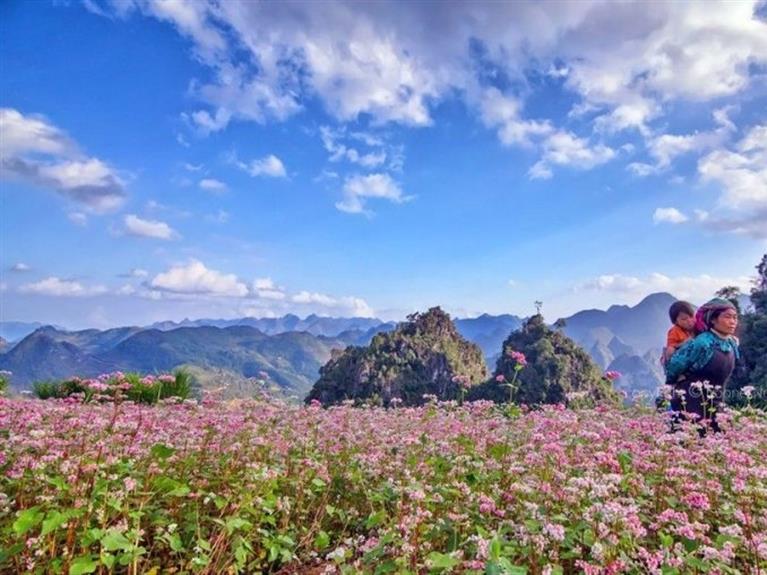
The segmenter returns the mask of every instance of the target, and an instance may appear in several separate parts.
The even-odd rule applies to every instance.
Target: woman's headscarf
[[[711,328],[714,314],[728,309],[737,310],[735,306],[730,300],[723,298],[715,298],[698,308],[695,317],[695,328],[698,333],[701,333]]]

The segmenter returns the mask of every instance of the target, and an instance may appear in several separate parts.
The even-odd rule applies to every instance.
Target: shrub
[[[43,400],[62,397],[61,394],[60,384],[58,382],[50,381],[38,381],[33,384],[33,392],[36,397]]]
[[[61,381],[43,381],[33,384],[33,393],[40,399],[60,398],[81,396],[84,402],[124,399],[138,403],[155,404],[160,400],[170,398],[187,399],[191,396],[193,378],[190,373],[184,370],[178,370],[173,374],[150,375],[142,376],[137,373],[129,373],[117,372],[101,375],[96,378],[84,379],[76,377]]]

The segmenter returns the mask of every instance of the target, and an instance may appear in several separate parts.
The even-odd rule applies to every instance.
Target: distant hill
[[[237,326],[247,326],[255,328],[267,335],[274,335],[279,333],[303,331],[315,335],[334,337],[343,332],[357,330],[364,332],[374,329],[383,324],[382,320],[375,318],[338,318],[318,316],[313,314],[303,319],[291,313],[278,318],[252,318],[248,317],[228,320],[220,319],[183,320],[182,322],[161,322],[153,324],[150,328],[165,331],[182,327],[195,327],[210,326],[222,328]]]
[[[483,354],[488,360],[500,352],[503,342],[511,332],[519,330],[523,323],[523,319],[513,315],[492,316],[488,314],[484,314],[476,318],[466,319],[456,319],[454,322],[458,331],[463,337],[476,344],[482,349]]]
[[[350,346],[341,352],[335,352],[330,360],[321,369],[319,378],[310,391],[306,401],[317,400],[324,404],[336,404],[346,400],[373,400],[385,405],[396,399],[402,401],[404,405],[417,405],[423,403],[425,394],[431,394],[442,400],[457,399],[461,389],[457,377],[465,378],[468,383],[478,385],[487,378],[487,368],[480,348],[460,335],[449,315],[436,306],[426,312],[413,314],[393,331],[374,336],[369,346]]]
[[[105,330],[91,329],[71,332],[37,323],[0,322],[0,335],[7,343],[0,342],[0,367],[14,372],[12,384],[26,386],[37,379],[64,377],[77,373],[94,375],[113,368],[138,369],[168,369],[178,364],[195,364],[207,369],[222,369],[248,380],[253,365],[265,365],[276,375],[273,384],[306,391],[319,376],[319,368],[329,356],[329,349],[368,345],[376,334],[394,331],[398,324],[374,318],[337,318],[312,315],[302,318],[289,314],[279,318],[202,319],[159,323],[150,328],[122,327]],[[635,306],[616,305],[604,310],[584,310],[565,319],[564,333],[586,350],[601,369],[620,364],[625,384],[646,390],[663,382],[658,359],[669,324],[667,309],[676,298],[667,293],[657,293],[647,297]],[[523,324],[524,319],[516,316],[484,314],[476,318],[453,320],[460,336],[480,346],[488,366],[495,367],[504,339]],[[227,331],[232,328],[248,328],[260,334],[246,336],[237,330],[216,335],[215,329]],[[16,352],[14,345],[20,344],[32,331],[38,335]],[[746,297],[742,303],[744,308],[750,305]]]
[[[598,343],[608,346],[621,344],[629,347],[640,354],[644,354],[649,350],[662,347],[666,332],[670,326],[668,315],[668,309],[677,298],[667,293],[657,293],[648,296],[635,306],[617,305],[612,306],[605,311],[595,309],[582,311],[564,319],[566,323],[564,330],[566,334],[588,350]],[[617,338],[617,342],[613,343],[613,338]]]
[[[552,329],[546,325],[541,315],[534,315],[527,320],[519,330],[510,334],[502,344],[502,353],[495,367],[492,378],[470,391],[471,399],[488,399],[501,402],[508,401],[510,392],[506,384],[515,380],[517,386],[513,391],[513,402],[531,405],[558,403],[567,403],[569,394],[578,393],[584,403],[594,404],[603,402],[617,403],[618,397],[611,383],[604,377],[602,369],[596,365],[587,352],[559,329]],[[523,354],[525,367],[518,372],[519,365],[518,353]]]
[[[56,341],[61,343],[66,342],[74,345],[81,349],[83,352],[95,354],[103,353],[110,350],[115,346],[133,335],[142,331],[142,328],[136,327],[124,327],[105,330],[90,329],[72,332],[59,329],[50,326],[46,326],[36,330],[36,333],[47,335]]]
[[[0,336],[8,342],[10,343],[21,339],[38,329],[44,326],[44,324],[37,322],[0,321]]]
[[[140,330],[134,333],[135,328],[123,328],[100,333],[95,330],[67,333],[44,327],[26,337],[7,353],[0,356],[0,368],[12,372],[11,384],[16,389],[26,389],[36,380],[70,377],[74,375],[91,376],[114,370],[137,371],[148,373],[168,371],[180,365],[191,364],[206,368],[222,368],[248,379],[264,372],[271,381],[289,393],[303,396],[315,380],[320,367],[328,360],[332,349],[345,347],[345,342],[331,338],[319,337],[303,332],[290,332],[269,336],[254,328],[242,326],[221,329],[213,327],[181,328],[165,332],[158,330]]]
[[[111,366],[99,358],[84,351],[76,345],[66,341],[60,341],[51,335],[47,329],[43,328],[29,335],[7,352],[0,356],[0,370],[12,371],[11,386],[15,389],[27,389],[32,382],[66,377],[77,374],[86,376],[97,375],[105,371],[111,371]]]

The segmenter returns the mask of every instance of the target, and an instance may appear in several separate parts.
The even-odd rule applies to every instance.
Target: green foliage
[[[741,360],[738,365],[729,386],[731,393],[726,394],[728,402],[733,405],[742,405],[749,403],[753,406],[767,408],[767,254],[765,254],[757,267],[757,276],[750,295],[754,310],[742,315],[739,332]],[[743,393],[739,393],[745,388],[754,387],[750,399]]]
[[[4,371],[0,371],[0,396],[5,395],[9,387],[10,376],[10,372]]]
[[[42,400],[69,397],[75,395],[81,395],[84,401],[91,401],[97,398],[122,398],[139,403],[154,404],[161,400],[169,398],[186,399],[190,397],[194,388],[194,377],[187,370],[181,369],[175,371],[173,375],[149,376],[142,376],[137,373],[123,373],[119,372],[94,379],[71,378],[63,381],[41,381],[33,384],[33,392],[36,397]]]
[[[725,286],[717,291],[714,296],[721,298],[726,299],[732,303],[735,307],[738,312],[739,313],[743,312],[740,307],[740,298],[743,294],[739,287],[733,286]]]
[[[37,398],[45,400],[45,399],[58,398],[62,397],[59,383],[52,381],[40,381],[33,384],[33,393]]]
[[[475,389],[470,395],[470,399],[489,399],[499,402],[508,401],[510,396],[513,402],[531,405],[568,403],[575,394],[582,407],[604,402],[618,404],[619,398],[613,387],[587,353],[560,330],[551,330],[545,323],[541,315],[534,315],[518,330],[509,335],[503,345],[503,352],[497,362],[493,378]],[[523,367],[513,354],[524,354],[527,363]],[[514,381],[513,389],[508,387]]]
[[[307,402],[317,399],[324,404],[331,404],[350,399],[361,402],[370,400],[388,405],[394,400],[401,401],[405,405],[417,405],[424,402],[424,395],[433,395],[442,400],[461,399],[464,388],[479,384],[488,376],[481,349],[461,336],[447,313],[435,306],[424,313],[412,314],[392,332],[377,334],[368,347],[350,346],[341,352],[334,352],[329,361],[320,369],[320,377],[307,397]]]

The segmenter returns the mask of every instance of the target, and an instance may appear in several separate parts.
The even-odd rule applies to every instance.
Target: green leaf
[[[251,527],[252,523],[244,519],[238,517],[234,517],[226,520],[226,527],[227,531],[230,535],[236,531],[241,529],[245,527]]]
[[[152,446],[151,451],[152,456],[156,457],[160,459],[166,459],[175,453],[176,450],[173,448],[161,443],[157,443]]]
[[[108,553],[102,553],[101,556],[101,561],[108,569],[112,569],[114,565],[115,561],[115,557],[112,555]]]
[[[179,552],[184,550],[184,547],[181,538],[178,533],[173,533],[169,535],[169,542],[171,549],[175,552]]]
[[[108,551],[127,551],[132,548],[132,544],[125,535],[115,529],[109,529],[101,540],[101,544],[104,549]]]
[[[370,514],[366,521],[365,525],[368,530],[379,525],[385,520],[386,516],[386,512],[382,510],[374,513]]]
[[[185,485],[177,487],[168,492],[168,496],[175,497],[184,497],[190,493],[190,488]]]
[[[456,558],[449,555],[437,552],[432,552],[427,556],[427,560],[429,561],[432,568],[442,570],[449,569],[458,565],[460,561]]]
[[[21,512],[12,527],[16,535],[22,535],[37,525],[43,519],[44,513],[37,507],[32,507]]]
[[[596,537],[592,529],[586,529],[583,534],[583,540],[586,545],[590,547],[593,546],[596,541]]]
[[[315,539],[314,544],[315,549],[320,550],[327,548],[330,542],[330,537],[328,533],[323,530],[321,530],[317,535]]]
[[[496,536],[491,542],[489,548],[489,554],[491,559],[498,560],[501,556],[502,549],[501,542]]]
[[[235,550],[235,558],[238,566],[244,566],[247,561],[248,555],[248,550],[246,546],[241,544]]]
[[[69,570],[69,575],[80,575],[93,573],[98,567],[100,563],[99,559],[94,559],[89,555],[87,556],[81,556],[74,559],[71,564]]]
[[[62,526],[70,517],[68,513],[64,513],[57,511],[52,511],[48,513],[47,517],[43,522],[40,536],[43,537]]]
[[[375,575],[385,575],[391,573],[395,573],[398,569],[396,563],[392,560],[387,560],[376,565]]]
[[[312,486],[319,490],[322,490],[326,485],[326,484],[321,478],[317,477],[314,477],[311,482]]]
[[[633,460],[632,455],[628,452],[620,452],[617,456],[618,461],[620,465],[621,469],[624,474],[628,473],[631,469],[631,467]]]

